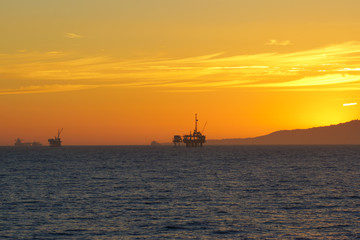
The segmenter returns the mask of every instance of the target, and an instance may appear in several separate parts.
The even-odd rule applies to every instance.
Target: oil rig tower
[[[195,114],[195,129],[193,133],[189,132],[191,133],[188,135],[184,135],[182,141],[183,142],[186,144],[186,147],[202,147],[206,140],[206,136],[201,133],[201,132],[197,130],[197,124],[198,120],[197,118],[197,114]],[[174,138],[175,140],[175,137]]]
[[[63,130],[64,129],[59,130],[58,128],[58,135],[51,139],[48,139],[48,141],[50,145],[50,147],[61,147],[61,141],[62,143],[60,136],[60,135]]]

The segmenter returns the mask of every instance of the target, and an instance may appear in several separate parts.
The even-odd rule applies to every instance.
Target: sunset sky
[[[207,120],[205,133],[209,139],[252,137],[267,134],[275,130],[305,128],[335,124],[360,118],[360,105],[353,104],[360,101],[360,0],[133,0],[0,0],[0,145],[12,145],[17,137],[29,141],[39,141],[47,146],[47,139],[54,136],[59,128],[65,128],[62,135],[63,145],[117,145],[148,144],[153,140],[160,142],[170,142],[173,135],[187,133],[194,128],[194,114],[198,113],[200,130]]]

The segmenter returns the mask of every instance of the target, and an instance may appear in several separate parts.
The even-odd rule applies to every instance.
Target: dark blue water
[[[360,146],[299,146],[267,147],[263,146],[209,147],[193,149],[166,147],[85,147],[41,148],[27,149],[7,147],[0,147],[0,239],[21,239],[360,239]]]

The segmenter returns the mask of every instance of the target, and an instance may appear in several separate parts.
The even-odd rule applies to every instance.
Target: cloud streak
[[[343,106],[352,106],[357,105],[357,103],[344,103]]]
[[[287,46],[292,45],[291,41],[289,40],[285,40],[281,41],[273,39],[270,39],[272,40],[268,40],[270,41],[268,42],[264,45],[275,46]]]
[[[360,60],[360,42],[349,42],[316,49],[287,53],[262,53],[249,55],[225,56],[221,53],[183,58],[163,58],[128,60],[119,59],[112,56],[92,56],[86,57],[73,54],[55,51],[45,53],[27,52],[19,52],[12,54],[0,54],[0,87],[0,94],[15,94],[66,91],[71,91],[101,87],[146,88],[153,88],[162,91],[180,92],[185,91],[204,91],[229,88],[249,88],[269,90],[313,91],[315,89],[323,91],[339,91],[359,89],[360,85],[360,73],[358,64]],[[1,82],[5,76],[11,79],[20,79],[22,85],[13,84],[11,89],[7,89]],[[36,88],[38,81],[47,83]]]
[[[0,90],[0,95],[12,95],[25,94],[46,93],[65,92],[72,91],[76,91],[90,89],[96,88],[99,86],[89,85],[62,85],[56,84],[54,85],[44,85],[32,86],[22,87],[15,89],[6,89]]]
[[[82,37],[84,36],[74,33],[66,32],[68,33],[65,33],[65,37],[72,39],[84,38]]]
[[[301,79],[293,81],[282,82],[272,83],[257,84],[251,85],[247,85],[250,87],[269,87],[274,88],[279,87],[283,88],[284,87],[308,87],[329,85],[340,84],[358,82],[360,82],[360,74],[359,76],[355,76],[346,74],[347,75],[335,74],[331,74],[327,75],[310,77],[305,77]]]

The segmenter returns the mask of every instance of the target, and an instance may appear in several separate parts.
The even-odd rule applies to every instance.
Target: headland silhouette
[[[276,131],[267,135],[260,136],[252,138],[236,138],[232,139],[210,140],[206,141],[208,145],[333,145],[360,144],[360,120],[352,120],[352,121],[335,125],[326,126],[310,128],[306,129],[284,130]]]

